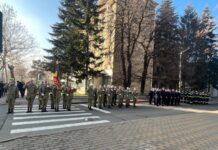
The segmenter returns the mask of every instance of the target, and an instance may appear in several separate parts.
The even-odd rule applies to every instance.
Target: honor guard
[[[54,107],[55,111],[59,111],[59,105],[61,97],[61,90],[62,90],[60,85],[55,85],[52,91],[54,98]]]
[[[94,107],[98,107],[96,106],[97,102],[98,95],[96,94],[98,94],[96,86],[94,89],[94,93],[93,104]]]
[[[28,106],[27,113],[32,112],[33,103],[35,99],[37,92],[37,88],[35,84],[34,85],[33,80],[29,81],[26,85],[25,83],[24,89],[27,89],[27,92],[26,99],[28,103]]]
[[[133,102],[133,107],[136,107],[137,98],[138,94],[136,88],[134,88],[132,92]]]
[[[66,107],[68,111],[71,111],[71,107],[73,96],[73,92],[74,92],[70,85],[68,85],[66,89]]]
[[[49,96],[50,88],[47,82],[46,83],[46,80],[44,84],[43,82],[39,89],[39,95],[42,103],[41,110],[42,108],[42,112],[47,112],[47,110],[46,109]]]
[[[104,92],[103,94],[103,88],[100,86],[98,89],[97,93],[98,97],[98,108],[101,109],[102,109],[102,104]]]
[[[14,111],[14,109],[15,99],[19,97],[18,95],[19,93],[18,94],[18,89],[16,85],[15,86],[15,82],[14,79],[10,79],[10,80],[9,84],[5,85],[5,89],[7,89],[7,94],[6,101],[8,104],[8,113],[13,113]]]
[[[94,98],[94,92],[93,85],[90,85],[87,91],[88,95],[88,109],[91,110],[92,110],[91,105],[92,107],[92,102]]]

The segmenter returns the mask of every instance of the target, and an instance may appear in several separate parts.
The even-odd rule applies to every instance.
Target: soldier
[[[111,87],[109,86],[108,85],[107,92],[107,104],[108,108],[111,108],[112,94],[112,85]]]
[[[152,104],[152,101],[154,97],[154,89],[152,88],[149,92],[149,104]]]
[[[97,104],[98,94],[96,86],[94,89],[94,96],[93,100],[94,100],[93,105],[94,107],[98,107],[95,105]]]
[[[125,93],[126,107],[128,108],[130,105],[131,91],[129,87],[127,87],[127,89]]]
[[[134,88],[132,93],[133,99],[133,107],[136,107],[137,97],[138,94],[136,88]]]
[[[10,78],[10,83],[6,85],[5,84],[5,89],[7,89],[7,96],[6,101],[8,104],[8,113],[13,113],[14,111],[14,109],[15,99],[19,97],[18,89],[16,85],[15,86],[15,82],[13,78],[11,80]]]
[[[32,112],[32,109],[33,103],[35,99],[37,92],[37,87],[33,82],[33,80],[30,80],[29,82],[24,85],[24,89],[27,89],[27,93],[26,98],[28,102],[28,106],[27,113]]]
[[[55,111],[59,111],[59,104],[61,97],[61,89],[60,85],[55,85],[53,89],[52,88],[52,92],[54,97],[54,107]]]
[[[107,99],[107,88],[105,84],[103,87],[102,93],[103,91],[103,106],[106,107]]]
[[[161,103],[161,90],[159,89],[157,89],[157,101],[156,105],[159,106]]]
[[[162,106],[165,105],[166,105],[166,93],[164,88],[162,88],[161,92],[162,102]]]
[[[102,109],[102,104],[103,96],[104,92],[103,94],[103,89],[100,85],[97,91],[98,101],[98,108],[101,109]]]
[[[117,93],[116,94],[117,90],[115,85],[112,89],[112,97],[111,106],[112,106],[116,105]]]
[[[66,107],[68,111],[71,111],[71,107],[73,96],[73,90],[69,84],[66,89]]]
[[[91,110],[92,110],[91,105],[92,107],[92,102],[94,98],[94,92],[93,85],[90,85],[87,91],[88,95],[88,109]]]
[[[51,105],[51,109],[54,109],[54,96],[52,92],[50,92],[50,97]],[[53,88],[52,86],[52,88],[51,91]]]
[[[43,97],[40,93],[40,89],[39,91],[39,96],[38,97],[39,105],[39,109],[42,109],[42,101]],[[42,80],[40,87],[39,85],[39,90],[43,85],[44,87],[44,82]]]
[[[118,102],[118,106],[120,109],[123,105],[123,91],[121,86],[119,86],[117,93]]]
[[[66,109],[67,104],[67,100],[66,96],[68,87],[66,84],[62,89],[63,103],[63,109]]]
[[[47,82],[46,83],[46,80],[44,84],[43,82],[39,89],[39,94],[41,101],[42,105],[41,106],[42,112],[47,112],[47,110],[46,109],[49,96],[50,88]]]

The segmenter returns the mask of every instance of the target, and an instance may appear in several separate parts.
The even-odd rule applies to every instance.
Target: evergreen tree
[[[101,71],[97,67],[102,63],[101,57],[103,53],[101,46],[103,39],[99,33],[103,30],[98,26],[99,18],[99,7],[101,7],[97,5],[97,0],[61,0],[61,6],[59,9],[59,17],[61,21],[52,26],[53,32],[51,34],[53,38],[49,41],[55,46],[51,49],[46,51],[52,55],[45,57],[50,60],[48,64],[47,62],[47,67],[52,71],[55,69],[54,65],[57,59],[59,62],[61,72],[67,74],[68,77],[71,73],[75,77],[80,81],[85,78],[88,79],[88,76],[94,76]]]
[[[154,70],[154,86],[160,87],[175,88],[177,88],[176,87],[178,83],[178,62],[179,52],[178,45],[179,47],[178,24],[178,17],[172,5],[172,1],[170,0],[164,0],[160,7],[160,9],[157,16],[156,25],[155,37],[154,52],[154,65],[155,63]]]
[[[183,55],[182,75],[183,85],[188,84],[189,87],[196,90],[201,90],[206,88],[208,83],[208,63],[211,57],[214,53],[214,47],[213,49],[214,41],[214,36],[215,38],[214,32],[215,28],[212,17],[210,15],[209,9],[207,8],[206,7],[201,18],[198,15],[194,9],[191,5],[188,5],[185,11],[185,15],[181,17],[180,28],[181,32],[181,36],[182,50],[187,50]]]
[[[200,20],[197,13],[191,5],[188,5],[185,10],[185,12],[184,16],[181,17],[180,25],[182,49],[180,50],[184,51],[183,55],[182,56],[182,73],[183,89],[185,86],[185,84],[189,84],[187,85],[192,86],[195,84],[196,78],[194,75],[194,70],[196,70],[196,66],[195,65],[198,59],[199,46],[198,45],[200,40],[199,39],[197,35],[198,35],[200,28]]]

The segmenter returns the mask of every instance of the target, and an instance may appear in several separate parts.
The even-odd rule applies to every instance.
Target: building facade
[[[102,65],[103,72],[101,76],[97,79],[93,80],[93,84],[97,85],[112,84],[116,86],[124,86],[124,81],[128,74],[130,65],[131,67],[131,78],[130,76],[131,83],[130,87],[134,87],[140,90],[141,83],[142,73],[144,66],[144,59],[145,53],[152,55],[154,45],[153,40],[150,39],[154,30],[155,18],[155,8],[157,4],[152,0],[99,0],[99,4],[103,4],[100,17],[102,19],[102,23],[100,25],[104,27],[102,34],[105,40],[103,45],[106,50],[108,55],[103,58],[104,62]],[[148,68],[146,72],[145,90],[146,92],[151,89],[152,84],[153,62],[152,57],[148,64]],[[126,75],[124,72],[125,69]]]

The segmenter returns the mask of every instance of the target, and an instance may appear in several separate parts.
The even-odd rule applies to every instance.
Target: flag
[[[54,85],[58,85],[59,86],[60,85],[59,74],[59,64],[57,60],[56,65],[55,72],[53,76],[53,81]]]

